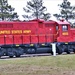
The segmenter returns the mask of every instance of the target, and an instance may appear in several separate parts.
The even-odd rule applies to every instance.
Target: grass
[[[53,56],[49,56],[35,57],[22,58],[18,58],[12,59],[14,58],[10,59],[0,59],[0,75],[75,75],[75,55],[73,54],[74,55],[70,54],[72,55],[60,55],[55,57]]]

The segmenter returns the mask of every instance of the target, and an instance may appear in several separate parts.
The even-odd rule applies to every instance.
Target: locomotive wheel
[[[62,51],[60,50],[59,49],[58,54],[62,54]]]
[[[20,57],[20,54],[17,54],[14,56],[19,57]]]
[[[52,56],[53,54],[53,52],[51,51]]]
[[[19,53],[18,49],[15,49],[15,55],[16,57],[20,57],[21,54]]]
[[[75,51],[73,51],[74,52],[75,54]]]
[[[0,57],[4,55],[6,49],[2,48],[0,50]]]
[[[35,48],[29,48],[28,50],[27,48],[26,54],[32,54],[36,53],[36,52]]]
[[[67,54],[70,54],[70,51],[67,51]]]
[[[57,50],[56,50],[59,55],[63,53],[61,52],[65,51],[63,50],[63,46],[62,45],[58,45],[57,48]]]
[[[75,53],[75,50],[72,51]]]
[[[18,57],[20,57],[22,54],[23,56],[24,50],[20,47],[16,48],[12,48],[13,51],[15,56]]]
[[[8,48],[7,51],[7,55],[11,58],[13,58],[14,54],[13,50],[11,49],[13,48]]]

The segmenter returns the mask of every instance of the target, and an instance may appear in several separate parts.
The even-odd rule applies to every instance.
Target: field
[[[70,54],[72,55],[60,55],[55,57],[53,56],[48,56],[34,57],[21,58],[17,58],[13,59],[15,58],[9,59],[0,59],[0,75],[75,75],[75,54]]]

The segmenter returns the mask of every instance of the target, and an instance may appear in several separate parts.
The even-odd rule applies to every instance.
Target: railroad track
[[[43,53],[41,54],[26,54],[22,55],[19,57],[15,57],[15,56],[12,58],[11,58],[8,56],[2,56],[0,59],[8,59],[21,58],[25,58],[30,57],[34,57],[47,56],[53,56],[49,53]],[[63,55],[67,55],[67,53],[63,52],[65,53],[60,54]],[[72,53],[74,52],[70,53],[71,55],[75,53]],[[57,56],[59,56],[58,53]]]
[[[19,58],[23,58],[27,57],[25,58],[29,57],[33,57],[46,56],[51,56],[51,54],[49,53],[45,53],[41,54],[26,54],[22,55],[19,57],[15,57],[15,56],[12,58],[11,58],[8,56],[2,56],[0,59],[8,59]]]

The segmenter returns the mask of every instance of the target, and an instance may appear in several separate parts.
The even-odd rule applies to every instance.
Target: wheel
[[[19,56],[22,55],[21,50],[18,48],[13,48],[15,56],[17,57],[21,57]]]
[[[60,50],[59,49],[58,54],[62,54],[62,50]]]
[[[21,57],[19,56],[21,55],[18,50],[15,51],[15,56],[17,57]]]
[[[0,57],[3,56],[4,56],[6,49],[2,48],[0,50]]]
[[[29,48],[28,50],[27,48],[26,54],[35,54],[36,52],[35,48]]]
[[[63,46],[61,45],[60,45],[56,47],[56,51],[59,55],[62,54],[62,53],[64,50]]]
[[[14,54],[13,50],[11,49],[13,48],[8,48],[7,51],[7,55],[11,58],[13,58]]]
[[[53,54],[53,52],[51,51],[52,56]]]
[[[13,51],[15,56],[18,57],[19,57],[24,54],[24,49],[23,49],[20,47],[16,48],[12,48]]]
[[[72,51],[75,53],[75,50]]]
[[[65,52],[68,54],[70,54],[70,51]]]
[[[17,57],[20,57],[20,54],[16,55],[18,54],[14,55]]]

